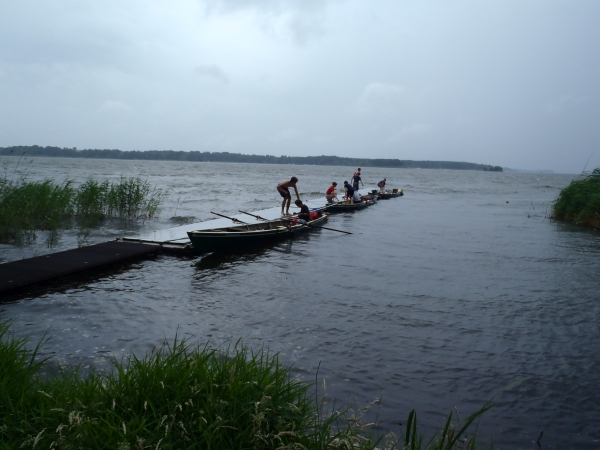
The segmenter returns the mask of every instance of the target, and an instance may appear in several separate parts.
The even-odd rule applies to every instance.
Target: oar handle
[[[260,220],[268,221],[268,219],[266,219],[258,215],[253,214],[240,210],[238,211],[244,214],[246,214]]]
[[[247,223],[240,220],[239,219],[227,216],[211,211],[211,213],[221,217],[229,219],[233,221],[234,222],[238,222],[243,224],[247,224]]]

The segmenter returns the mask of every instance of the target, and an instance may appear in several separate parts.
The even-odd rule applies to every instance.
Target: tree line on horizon
[[[114,149],[88,149],[80,150],[76,148],[56,147],[49,146],[43,147],[34,145],[32,146],[16,146],[0,148],[0,155],[61,157],[80,158],[143,160],[165,160],[203,162],[221,162],[244,163],[275,164],[314,165],[339,166],[438,169],[473,170],[503,172],[502,167],[475,163],[447,161],[424,161],[388,159],[353,158],[333,156],[288,156],[252,155],[224,152],[175,151],[171,150],[125,151]]]

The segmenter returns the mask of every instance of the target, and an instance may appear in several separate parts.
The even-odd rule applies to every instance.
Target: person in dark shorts
[[[298,201],[300,201],[300,199],[296,184],[298,180],[295,176],[288,180],[284,180],[277,185],[277,189],[282,198],[283,196],[281,215],[286,215],[290,215],[289,210],[291,202],[291,195],[289,189],[291,187],[293,187]],[[285,209],[285,214],[284,213],[284,207]]]
[[[301,200],[296,200],[295,203],[296,206],[300,207],[300,211],[298,214],[298,219],[304,221],[304,223],[310,221],[310,210],[307,205],[303,204]]]
[[[344,187],[346,191],[346,197],[349,201],[350,205],[354,203],[354,193],[355,191],[353,187],[346,181],[344,181]]]
[[[352,178],[352,182],[354,190],[357,191],[359,190],[359,182],[361,183],[364,188],[364,183],[362,182],[360,168],[359,168],[357,172],[356,171]]]

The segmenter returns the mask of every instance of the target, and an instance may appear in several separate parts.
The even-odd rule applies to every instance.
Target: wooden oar
[[[269,219],[264,218],[260,216],[256,215],[240,210],[238,211],[244,214],[246,214],[260,220],[269,221]]]
[[[236,218],[230,217],[217,213],[211,211],[211,213],[221,217],[229,219],[233,221],[234,222],[239,222],[239,223],[248,225],[247,223],[240,220]]]
[[[326,229],[327,230],[334,231],[347,234],[353,234],[353,233],[345,231],[335,229],[327,227],[315,225],[312,225],[308,223],[305,223],[301,225],[304,225],[310,227]],[[290,222],[294,219],[280,219],[283,221],[290,221]]]
[[[327,227],[321,226],[306,225],[308,226],[318,228],[322,228],[327,230],[334,231],[347,234],[353,234],[353,233],[341,230],[339,230]]]

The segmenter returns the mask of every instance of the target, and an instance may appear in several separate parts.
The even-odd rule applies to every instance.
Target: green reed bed
[[[454,431],[450,423],[426,446],[416,430],[416,415],[411,411],[406,435],[400,443],[391,437],[375,440],[363,436],[369,425],[347,412],[336,412],[309,394],[311,384],[296,380],[277,358],[262,351],[253,352],[242,346],[222,351],[178,341],[151,352],[141,359],[131,356],[123,361],[114,361],[114,369],[108,373],[93,371],[84,375],[77,370],[63,370],[54,375],[41,376],[45,362],[36,362],[38,348],[28,351],[26,341],[10,336],[8,324],[0,322],[0,448],[75,449],[217,449],[350,449],[397,448],[416,450],[423,448],[442,449],[476,448],[473,440],[468,443],[460,440],[464,431],[483,410],[468,418],[463,430]]]
[[[59,185],[49,180],[34,182],[27,182],[21,181],[14,182],[4,179],[0,179],[0,238],[20,240],[24,238],[35,239],[35,230],[46,230],[58,228],[65,217],[73,214],[72,199],[75,191],[70,181]]]
[[[54,230],[71,227],[71,218],[83,219],[86,224],[88,219],[100,219],[104,217],[115,217],[133,219],[148,219],[156,217],[160,211],[160,207],[166,196],[166,190],[151,187],[148,181],[138,178],[120,178],[117,182],[101,181],[90,179],[77,187],[70,180],[60,184],[48,179],[41,181],[30,181],[24,178],[13,180],[5,176],[0,181],[0,239],[20,241],[25,240],[36,240],[36,230]]]
[[[552,206],[552,218],[592,227],[600,228],[600,168],[596,168],[591,174],[572,181],[567,187],[562,190]]]
[[[146,181],[139,178],[127,178],[123,177],[117,182],[111,183],[107,180],[102,182],[90,179],[80,186],[74,198],[75,214],[79,216],[97,215],[136,219],[147,219],[156,217],[160,210],[161,205],[166,196],[166,191],[158,188],[154,188]]]

